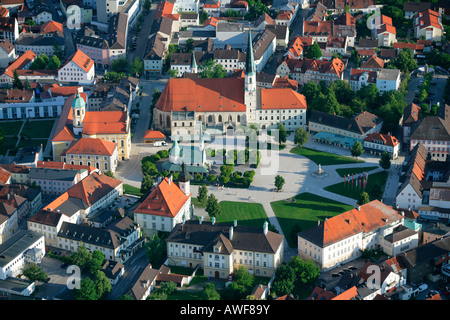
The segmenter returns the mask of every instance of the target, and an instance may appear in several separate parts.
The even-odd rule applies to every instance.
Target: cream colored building
[[[203,222],[201,218],[199,221],[186,221],[177,225],[168,237],[167,244],[167,250],[169,265],[195,268],[198,264],[203,270],[205,276],[226,279],[240,266],[245,267],[251,274],[258,276],[271,277],[283,261],[284,253],[284,237],[276,233],[269,231],[267,221],[262,228],[239,226],[236,222],[232,225],[226,224],[217,224],[213,222]],[[195,235],[192,240],[189,235]]]

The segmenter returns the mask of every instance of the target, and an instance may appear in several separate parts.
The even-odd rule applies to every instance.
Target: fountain
[[[322,178],[328,175],[322,168],[320,164],[318,165],[318,169],[312,173],[313,176],[318,178]]]

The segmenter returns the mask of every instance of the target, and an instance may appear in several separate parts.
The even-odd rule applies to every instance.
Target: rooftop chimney
[[[268,230],[268,223],[266,220],[263,225],[263,231],[265,235],[267,234]]]

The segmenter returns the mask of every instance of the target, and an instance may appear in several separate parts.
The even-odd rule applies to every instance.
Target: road
[[[147,53],[147,47],[151,26],[153,22],[156,9],[157,3],[152,3],[152,4],[148,13],[143,20],[141,29],[137,37],[135,50],[132,51],[128,49],[128,53],[127,55],[130,63],[137,57],[144,58]],[[131,30],[129,30],[128,43],[127,45],[131,44],[132,38],[131,34]]]
[[[137,96],[135,101],[133,103],[133,109],[138,101],[140,105],[139,112],[139,117],[134,127],[130,156],[130,160],[120,161],[115,173],[115,177],[127,184],[140,188],[142,178],[141,167],[141,159],[145,156],[156,153],[159,149],[148,144],[143,143],[144,132],[148,129],[152,119],[150,112],[150,108],[152,100],[152,95],[155,89],[162,91],[167,83],[167,79],[160,79],[156,80],[140,80],[139,86],[143,86],[143,93],[142,97]]]

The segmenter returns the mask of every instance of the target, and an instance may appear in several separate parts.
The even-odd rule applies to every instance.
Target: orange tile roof
[[[153,130],[146,130],[144,134],[144,139],[165,139],[165,136],[162,132]]]
[[[225,112],[236,111],[245,112],[246,108],[244,104],[244,79],[240,78],[214,78],[210,79],[204,78],[195,79],[181,78],[171,78],[168,82],[156,104],[156,108],[161,111],[185,111],[186,106],[187,111],[206,112]]]
[[[75,94],[78,93],[80,88],[82,88],[83,87],[75,86],[52,86],[52,87],[48,89],[50,90],[52,97],[61,96],[67,97]]]
[[[191,195],[185,195],[183,191],[179,188],[177,184],[173,182],[169,182],[169,178],[166,177],[137,208],[132,212],[136,213],[147,214],[161,216],[166,216],[172,218],[176,217],[183,205],[187,202]]]
[[[157,5],[156,11],[154,16],[154,20],[158,20],[159,19],[165,14],[172,14],[173,12],[174,4],[168,1],[163,1]]]
[[[116,188],[123,183],[119,180],[115,179],[102,174],[103,175],[99,175],[96,171],[76,184],[67,191],[61,195],[56,199],[45,207],[42,209],[52,211],[60,206],[70,198],[68,197],[80,199],[86,204],[90,207],[91,206],[115,188]]]
[[[51,20],[47,22],[43,24],[42,24],[40,29],[42,34],[43,33],[59,32],[63,32],[63,24],[60,23],[52,20]]]
[[[375,69],[384,67],[384,60],[383,60],[375,55],[372,55],[368,60],[363,63],[362,64],[360,68],[362,69],[366,68],[371,69],[375,68]]]
[[[418,13],[419,22],[415,26],[415,27],[419,27],[420,29],[425,28],[432,26],[437,28],[442,29],[442,25],[439,22],[439,18],[440,16],[438,12],[429,9],[429,10],[424,11]]]
[[[443,300],[439,293],[436,294],[426,299],[427,300]]]
[[[399,143],[398,139],[397,139],[393,136],[389,134],[383,134],[375,132],[373,133],[372,133],[365,138],[364,141],[372,142],[373,140],[382,141],[385,143],[383,144],[389,146],[393,147],[398,145]]]
[[[14,76],[14,71],[17,69],[21,69],[34,60],[37,56],[35,53],[30,50],[27,50],[26,52],[19,57],[10,65],[6,68],[4,72],[10,77],[13,78]]]
[[[324,289],[319,287],[315,287],[308,299],[309,300],[331,300],[337,296],[333,293]]]
[[[261,109],[307,109],[307,105],[305,96],[289,88],[272,88],[270,89],[261,89]]]
[[[213,17],[209,18],[205,21],[205,22],[203,26],[205,27],[206,26],[211,25],[215,27],[217,27],[217,24],[219,20],[217,18]]]
[[[423,44],[413,43],[407,43],[397,42],[393,44],[394,49],[399,49],[408,48],[412,50],[422,50],[424,49],[424,45]]]
[[[5,184],[8,182],[11,176],[11,173],[4,169],[0,167],[0,183]]]
[[[358,294],[356,286],[353,286],[353,287],[345,291],[339,295],[331,299],[332,300],[351,300],[351,299],[356,297]]]
[[[212,3],[206,4],[205,3],[203,7],[206,8],[220,8],[220,6],[221,2],[219,1],[216,3]]]
[[[94,61],[87,55],[82,51],[79,48],[76,52],[76,53],[68,60],[73,62],[80,67],[83,71],[88,72],[94,65]]]
[[[273,88],[289,88],[295,91],[297,91],[298,87],[298,81],[291,79],[290,79],[286,76],[282,78],[276,78],[274,84],[273,83]]]
[[[87,111],[83,121],[83,134],[96,134],[119,133],[127,133],[127,113],[120,111]]]
[[[99,155],[112,156],[117,148],[117,144],[113,142],[102,139],[94,138],[81,138],[81,139],[72,143],[70,147],[62,154],[74,154],[95,155]]]
[[[380,34],[387,32],[396,35],[396,28],[393,26],[389,24],[383,24],[377,29],[377,33]]]
[[[75,137],[72,131],[66,126],[64,126],[61,131],[59,131],[57,135],[56,134],[52,140],[53,141],[57,142],[58,141],[72,141],[76,138]]]

